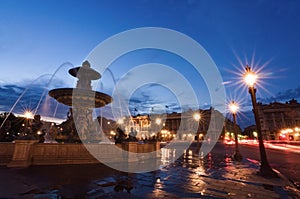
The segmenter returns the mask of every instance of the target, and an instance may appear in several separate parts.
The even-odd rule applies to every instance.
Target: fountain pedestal
[[[73,119],[76,127],[77,133],[82,141],[93,142],[97,136],[96,137],[97,130],[93,120],[92,113],[92,108],[97,108],[102,107],[109,103],[111,103],[112,99],[110,96],[100,92],[93,91],[91,85],[91,81],[99,79],[101,76],[98,72],[92,69],[89,62],[85,61],[82,66],[70,69],[69,72],[74,77],[78,78],[76,88],[64,88],[54,89],[49,91],[49,95],[61,103],[72,107],[71,116]]]

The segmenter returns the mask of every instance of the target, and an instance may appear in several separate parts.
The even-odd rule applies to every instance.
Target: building
[[[188,140],[204,140],[202,139],[218,140],[220,137],[220,132],[223,137],[225,131],[233,133],[233,122],[223,116],[223,114],[213,108],[205,110],[189,110],[182,113],[176,113],[176,112],[165,114],[160,114],[138,115],[129,117],[125,117],[115,122],[110,121],[108,126],[107,122],[103,122],[102,128],[106,130],[103,131],[106,132],[115,131],[116,127],[115,124],[123,130],[128,134],[132,131],[136,132],[136,137],[139,139],[148,139],[159,138],[166,141],[173,139]],[[238,133],[241,131],[239,126],[237,126]]]
[[[165,123],[165,129],[169,130],[172,133],[177,134],[178,139],[207,139],[218,140],[220,135],[220,128],[223,134],[225,117],[224,118],[223,114],[213,108],[206,110],[200,110],[202,109],[196,111],[190,110],[184,113],[174,113],[168,114]],[[199,113],[199,118],[195,117]],[[176,133],[181,131],[181,135]]]
[[[237,124],[235,125],[233,121],[232,121],[228,118],[226,118],[224,122],[224,129],[223,131],[225,134],[221,136],[224,136],[224,139],[229,139],[233,140],[235,139],[234,135],[235,137],[234,133],[237,132],[239,140],[240,139],[242,139],[242,131],[241,127]]]
[[[247,127],[244,129],[244,130],[243,134],[245,135],[250,139],[257,139],[257,130],[256,125],[251,125]]]
[[[300,140],[299,136],[300,118],[300,105],[295,98],[285,103],[274,102],[269,104],[258,103],[257,107],[258,111],[259,119],[261,124],[261,128],[264,139],[271,140],[275,139],[284,140]]]

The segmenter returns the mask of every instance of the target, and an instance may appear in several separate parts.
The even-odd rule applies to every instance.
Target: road
[[[267,148],[266,147],[267,157],[271,167],[279,171],[292,181],[299,186],[300,184],[300,154],[292,151],[293,150],[283,150]],[[257,160],[260,160],[259,150],[258,145],[240,145],[240,149],[241,153],[245,158],[249,158]]]

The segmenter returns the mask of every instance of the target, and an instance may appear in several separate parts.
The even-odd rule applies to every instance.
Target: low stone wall
[[[33,149],[32,156],[32,165],[48,165],[69,164],[83,164],[98,163],[98,162],[86,149],[83,144],[69,144],[49,143],[39,143],[41,144],[36,144]]]
[[[7,142],[0,142],[0,165],[6,165],[12,160],[14,149],[14,144],[9,142],[5,143]]]
[[[139,161],[136,154],[139,153],[149,153],[160,149],[160,143],[151,143],[139,144],[136,142],[126,142],[118,145],[110,144],[89,144],[85,145],[81,144],[72,144],[50,143],[38,143],[34,140],[18,140],[13,143],[0,143],[0,164],[10,167],[26,167],[32,165],[48,165],[71,164],[89,164],[100,163],[97,159],[108,162],[115,163],[127,161],[132,162]],[[129,154],[124,152],[126,151],[133,152]]]
[[[155,142],[151,143],[147,143],[141,144],[137,144],[137,151],[135,152],[140,153],[144,153],[153,152],[160,148],[160,143],[158,142]]]

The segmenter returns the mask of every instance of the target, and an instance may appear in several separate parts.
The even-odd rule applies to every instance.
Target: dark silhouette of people
[[[116,130],[116,135],[114,139],[115,139],[115,143],[123,143],[121,142],[125,141],[126,137],[126,135],[122,129],[118,127]]]
[[[133,127],[131,127],[130,130],[128,141],[137,141],[136,135],[137,135],[136,129],[135,131]]]

